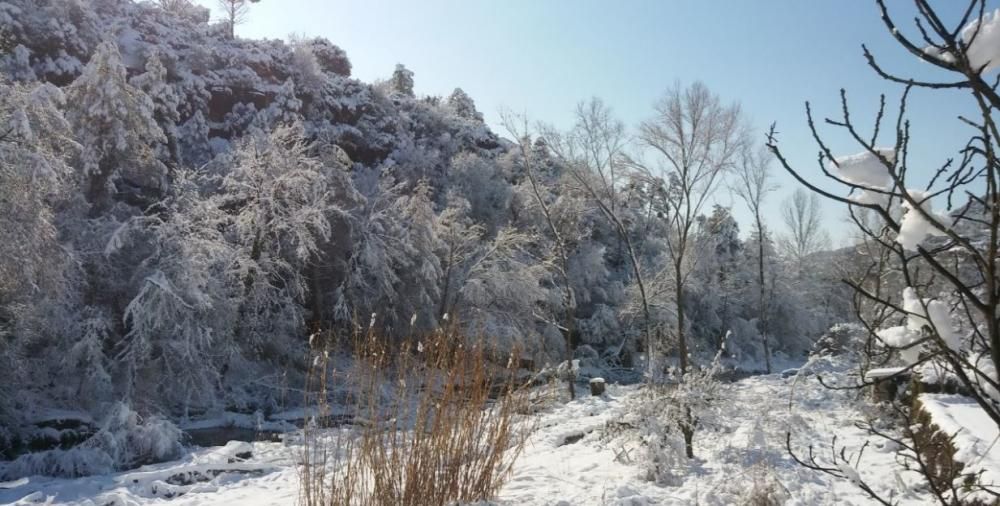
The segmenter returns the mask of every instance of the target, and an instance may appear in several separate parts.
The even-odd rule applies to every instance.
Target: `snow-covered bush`
[[[176,425],[158,415],[141,416],[124,403],[117,403],[112,405],[98,432],[82,444],[80,448],[87,448],[97,450],[107,454],[116,469],[128,469],[141,465],[169,460],[178,456],[182,448],[180,442],[183,433]]]
[[[350,77],[351,73],[352,65],[345,52],[340,48],[326,39],[320,38],[313,38],[302,43],[307,44],[318,65],[323,71],[338,75],[345,77]]]
[[[695,436],[699,430],[708,430],[718,427],[720,410],[725,401],[725,386],[718,377],[722,370],[721,359],[723,351],[722,348],[707,367],[693,367],[674,383],[648,383],[638,397],[632,411],[639,435],[646,452],[647,478],[670,486],[678,484],[695,456]]]
[[[98,449],[77,447],[68,450],[56,449],[40,452],[28,453],[0,467],[0,477],[6,480],[10,480],[33,475],[68,477],[76,477],[106,474],[114,471],[114,463],[108,454]]]
[[[847,355],[856,359],[863,350],[866,339],[866,331],[861,325],[852,323],[834,325],[816,341],[811,354],[819,356],[834,356]]]
[[[128,406],[122,403],[116,403],[110,407],[100,428],[95,434],[78,446],[67,450],[58,449],[26,454],[0,467],[0,478],[11,479],[34,475],[75,477],[109,473],[116,470],[130,469],[145,464],[165,461],[179,456],[182,450],[181,441],[182,432],[173,424],[164,418],[156,416],[142,417]]]
[[[781,482],[772,468],[763,462],[749,466],[745,471],[743,475],[726,480],[718,490],[714,490],[711,498],[707,498],[705,504],[710,505],[716,504],[720,506],[735,504],[750,506],[782,506],[793,496]]]

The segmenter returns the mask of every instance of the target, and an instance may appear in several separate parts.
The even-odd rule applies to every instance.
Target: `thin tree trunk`
[[[448,299],[450,298],[451,278],[452,267],[454,262],[454,252],[452,247],[449,250],[448,260],[444,274],[444,285],[442,289],[442,295],[438,310],[438,316],[439,320],[442,320],[444,316],[448,311]]]
[[[527,175],[534,195],[543,213],[548,227],[556,242],[560,263],[560,273],[563,280],[566,311],[565,334],[565,342],[567,361],[567,382],[571,400],[576,398],[574,372],[572,367],[574,351],[572,345],[572,332],[574,327],[575,309],[574,299],[568,275],[568,257],[564,241],[550,214],[548,206],[542,197],[531,166],[530,156],[524,146],[522,140],[521,149]]]
[[[574,350],[572,344],[572,336],[575,326],[575,316],[571,300],[568,300],[566,306],[566,323],[565,334],[568,382],[568,388],[571,399],[575,399],[576,395],[575,388],[575,374],[573,367]],[[568,289],[568,294],[571,298],[571,289]],[[564,281],[568,284],[568,278]]]
[[[678,351],[681,378],[685,375],[688,365],[688,353],[684,328],[685,324],[683,290],[683,284],[681,281],[681,264],[684,256],[679,256],[675,263],[675,273],[676,277],[675,288],[675,294],[677,318],[677,325],[676,330],[678,341]]]
[[[687,419],[681,423],[681,432],[682,432],[685,444],[685,449],[686,457],[692,459],[695,457],[693,447],[693,437],[695,432],[694,423],[691,419],[692,415],[690,406],[685,406],[685,415]]]
[[[312,315],[310,326],[312,331],[318,332],[322,329],[324,321],[323,314],[323,299],[320,286],[319,273],[319,269],[316,262],[310,262],[309,268],[310,276],[309,282],[310,286],[310,296]]]
[[[771,374],[772,370],[768,336],[768,331],[767,308],[765,303],[766,297],[765,279],[764,258],[765,246],[764,248],[765,233],[762,227],[761,217],[758,210],[755,214],[756,224],[758,232],[758,263],[759,285],[759,329],[761,336],[765,358],[766,373]]]

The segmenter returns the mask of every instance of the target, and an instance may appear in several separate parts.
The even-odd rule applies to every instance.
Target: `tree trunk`
[[[447,263],[444,274],[444,285],[442,289],[442,294],[437,315],[439,320],[443,321],[444,316],[448,311],[448,299],[450,298],[451,280],[451,275],[454,258],[453,250],[450,250]]]
[[[309,265],[310,304],[312,312],[311,322],[309,326],[313,332],[319,332],[322,328],[324,324],[323,306],[323,300],[319,277],[319,269],[316,262],[310,262]]]
[[[690,407],[685,407],[685,415],[688,420],[680,424],[680,428],[682,432],[685,444],[685,449],[686,457],[690,459],[695,458],[693,447],[693,438],[695,431],[695,425],[693,421],[691,421],[692,416]]]
[[[687,458],[692,459],[695,457],[693,449],[693,438],[694,432],[689,429],[683,429],[683,433],[685,444],[685,452]]]
[[[526,173],[536,200],[540,207],[546,220],[547,225],[555,240],[559,255],[561,276],[564,283],[566,312],[565,337],[567,364],[567,382],[571,399],[575,399],[575,380],[572,368],[573,353],[572,340],[572,332],[574,327],[575,305],[575,300],[568,275],[569,266],[565,243],[551,216],[548,205],[542,197],[532,168],[530,155],[522,140],[519,145],[521,153],[524,159]]]
[[[684,328],[685,322],[684,313],[683,284],[681,281],[681,267],[682,257],[679,257],[675,265],[675,276],[676,274],[675,287],[676,291],[675,296],[676,301],[677,323],[676,329],[678,341],[678,349],[680,372],[682,377],[686,372],[688,365],[688,352]]]
[[[573,362],[574,352],[572,344],[572,336],[575,316],[572,306],[572,300],[571,289],[568,284],[568,279],[566,279],[568,296],[570,299],[567,303],[565,336],[568,378],[567,377],[568,388],[571,400],[576,399],[575,384],[575,373],[573,370]]]
[[[98,165],[98,173],[91,175],[88,181],[85,197],[88,202],[91,206],[89,214],[90,217],[97,217],[107,211],[111,206],[111,196],[108,191],[108,186],[114,171],[112,164],[106,160],[101,160]]]
[[[759,329],[761,336],[765,358],[766,373],[771,375],[772,369],[768,338],[767,308],[765,303],[766,297],[764,259],[764,247],[765,235],[760,216],[758,211],[755,216],[758,233],[758,262],[759,284]]]

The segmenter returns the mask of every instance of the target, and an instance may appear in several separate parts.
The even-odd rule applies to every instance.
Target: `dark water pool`
[[[281,440],[281,433],[274,431],[264,431],[235,427],[218,427],[214,428],[192,429],[185,431],[187,443],[196,446],[208,447],[213,446],[222,446],[231,441],[243,441],[247,442],[266,441],[277,442]]]

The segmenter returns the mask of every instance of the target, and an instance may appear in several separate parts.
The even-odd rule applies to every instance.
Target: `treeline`
[[[489,129],[471,98],[458,88],[448,97],[416,96],[413,73],[399,65],[387,81],[369,84],[350,78],[350,60],[327,40],[255,41],[231,38],[228,25],[209,23],[207,10],[184,2],[0,0],[0,361],[0,413],[8,436],[32,410],[51,407],[93,409],[124,399],[139,411],[185,415],[212,409],[271,409],[305,368],[309,334],[318,330],[345,332],[360,324],[399,340],[436,329],[449,319],[503,351],[517,346],[536,368],[577,353],[610,365],[664,371],[654,357],[710,357],[731,331],[726,356],[746,364],[768,364],[770,354],[801,355],[826,327],[849,316],[850,302],[838,285],[839,273],[820,239],[816,204],[800,193],[786,205],[785,225],[756,220],[745,239],[721,196],[733,191],[754,210],[771,193],[768,159],[753,145],[744,116],[699,84],[669,90],[631,134],[598,99],[580,105],[577,125],[565,133],[507,116],[506,140]],[[713,120],[671,132],[672,120],[698,121],[697,113]]]

